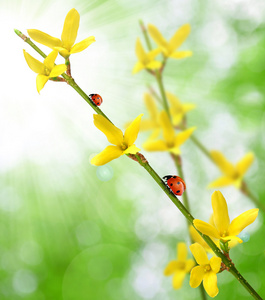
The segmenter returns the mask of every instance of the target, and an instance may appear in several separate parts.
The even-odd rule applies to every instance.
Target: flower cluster
[[[178,243],[178,257],[177,261],[171,261],[166,267],[164,272],[165,276],[174,274],[173,281],[173,287],[178,290],[182,285],[185,275],[190,272],[190,286],[194,288],[198,287],[203,280],[203,285],[209,296],[214,297],[218,294],[219,291],[217,285],[217,275],[215,275],[221,271],[221,258],[214,256],[209,260],[207,256],[206,251],[213,253],[209,247],[197,232],[193,229],[191,229],[192,240],[197,241],[189,247],[198,265],[194,267],[194,261],[186,260],[187,256],[187,248],[185,243]],[[251,209],[241,214],[230,223],[228,213],[227,204],[225,199],[220,191],[215,191],[212,196],[213,217],[210,222],[211,224],[195,219],[193,222],[194,227],[203,234],[210,236],[216,243],[218,247],[223,243],[231,242],[227,248],[234,246],[233,239],[242,244],[242,240],[237,235],[246,227],[255,221],[258,215],[258,209]],[[220,248],[224,251],[223,247]]]
[[[29,35],[33,40],[50,48],[53,49],[51,53],[46,58],[43,63],[40,62],[34,58],[24,50],[24,54],[26,61],[29,66],[34,72],[38,74],[36,83],[38,93],[41,90],[49,79],[58,77],[66,71],[67,67],[66,65],[61,65],[55,66],[55,60],[59,52],[66,60],[72,54],[80,52],[84,50],[91,44],[95,42],[95,38],[91,36],[80,42],[74,45],[77,35],[79,24],[80,16],[76,9],[72,8],[68,13],[65,20],[61,37],[61,40],[57,38],[51,36],[41,31],[34,29],[29,29],[28,32]]]

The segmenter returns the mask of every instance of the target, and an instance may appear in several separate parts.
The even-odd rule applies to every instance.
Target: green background
[[[187,275],[182,289],[174,292],[170,278],[163,276],[163,270],[169,261],[175,259],[176,242],[188,240],[185,219],[141,167],[124,156],[100,168],[90,165],[89,158],[109,144],[106,138],[93,124],[93,111],[69,85],[49,81],[39,96],[35,86],[35,75],[28,67],[24,59],[22,49],[41,60],[37,53],[15,35],[12,29],[17,28],[26,34],[26,29],[40,29],[56,37],[60,36],[66,14],[74,6],[81,16],[77,42],[91,35],[95,36],[96,42],[83,52],[71,56],[72,73],[76,81],[87,94],[98,93],[103,97],[102,111],[120,128],[128,121],[143,113],[148,116],[142,100],[148,84],[157,90],[155,79],[144,71],[132,76],[132,69],[136,61],[134,49],[137,36],[144,42],[139,25],[139,20],[156,25],[168,40],[182,24],[191,23],[192,32],[180,49],[193,51],[193,57],[181,60],[169,60],[164,73],[165,89],[175,94],[184,102],[195,103],[198,108],[188,114],[188,125],[198,127],[194,134],[207,148],[221,150],[234,164],[249,151],[254,151],[256,159],[245,178],[251,190],[264,204],[265,128],[264,102],[265,54],[265,6],[263,0],[197,1],[193,0],[159,1],[13,1],[0,1],[1,45],[0,142],[0,299],[33,299],[42,300],[129,299],[200,299],[199,290],[190,288]],[[197,218],[207,221],[212,211],[210,203],[212,191],[205,187],[220,175],[219,170],[188,140],[182,148],[183,165],[192,214]],[[260,211],[258,219],[244,231],[245,236],[250,236],[250,240],[231,250],[231,257],[239,270],[261,295],[265,296],[264,275],[265,258],[264,231],[264,214]],[[232,275],[225,272],[218,275],[219,294],[216,299],[249,299],[250,297]],[[227,201],[231,220],[248,209],[255,207],[248,198],[232,187],[220,189]],[[177,174],[174,165],[167,153],[149,153],[142,151],[159,175]],[[141,133],[136,144],[141,148],[149,133]],[[48,54],[49,48],[41,47]]]

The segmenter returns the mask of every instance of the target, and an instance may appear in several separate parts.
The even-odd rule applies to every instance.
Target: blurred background
[[[107,139],[93,124],[93,109],[70,87],[63,83],[48,82],[39,95],[35,87],[36,75],[28,67],[23,56],[23,49],[42,61],[37,53],[14,34],[13,29],[17,28],[26,34],[26,29],[38,29],[60,38],[65,16],[71,8],[76,8],[81,16],[77,42],[91,35],[95,36],[96,42],[80,53],[71,56],[72,74],[76,81],[87,94],[98,93],[103,97],[102,111],[120,128],[141,113],[148,114],[143,102],[143,95],[149,85],[158,90],[155,80],[147,71],[132,75],[132,69],[136,61],[135,44],[137,36],[144,42],[139,25],[139,19],[157,26],[168,40],[182,24],[190,23],[193,31],[180,49],[193,51],[193,57],[181,60],[169,60],[164,73],[164,82],[166,90],[178,96],[181,101],[196,104],[197,108],[188,114],[188,125],[198,127],[194,134],[207,148],[221,150],[234,164],[249,151],[254,151],[256,159],[245,178],[252,192],[265,204],[264,196],[265,100],[265,2],[261,0],[177,0],[173,1],[77,0],[60,1],[6,0],[0,2],[1,45],[0,134],[0,299],[54,300],[143,299],[200,299],[199,289],[191,289],[186,276],[182,289],[174,292],[171,282],[173,277],[164,277],[163,271],[168,262],[176,258],[176,244],[180,241],[189,241],[185,219],[142,167],[124,156],[102,167],[91,166],[89,159],[108,145]],[[192,215],[207,222],[212,211],[210,203],[213,190],[206,189],[207,185],[219,176],[220,172],[195,146],[190,140],[182,148],[183,166]],[[264,213],[260,211],[258,219],[244,231],[247,241],[231,250],[231,256],[238,269],[261,295],[265,295],[264,276],[265,257],[264,226]],[[215,299],[249,299],[250,297],[232,275],[224,272],[218,275],[219,294]],[[220,189],[227,201],[231,220],[255,205],[234,187]],[[149,153],[142,151],[159,175],[176,174],[175,166],[167,153]],[[139,148],[150,134],[145,132],[140,134],[136,144]],[[49,48],[39,46],[48,54]]]

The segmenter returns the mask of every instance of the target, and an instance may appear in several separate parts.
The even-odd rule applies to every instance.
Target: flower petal
[[[185,114],[173,112],[172,111],[171,109],[170,111],[172,118],[172,122],[174,127],[179,125],[183,119],[184,115]]]
[[[143,115],[144,114],[140,114],[139,116],[134,119],[134,120],[125,131],[124,136],[123,142],[129,147],[129,146],[133,145],[137,138],[139,132],[141,119]]]
[[[219,239],[220,239],[220,236],[216,228],[209,224],[203,221],[196,219],[193,222],[194,225],[196,229],[200,231],[202,233],[211,237],[213,237]]]
[[[195,262],[194,259],[190,259],[186,260],[185,268],[185,272],[188,273],[192,270],[191,269],[195,266]]]
[[[186,272],[183,270],[178,270],[173,276],[172,282],[174,290],[175,289],[180,289],[182,285],[186,275]]]
[[[54,63],[58,54],[58,51],[54,50],[44,59],[44,63],[45,67],[46,67],[51,71],[53,69],[54,65]]]
[[[137,62],[134,67],[132,73],[135,74],[145,68],[145,67],[142,62]]]
[[[167,113],[163,109],[160,114],[159,120],[162,127],[164,140],[166,141],[167,145],[171,145],[172,148],[174,146],[175,132],[173,127],[171,123]]]
[[[193,289],[194,288],[198,287],[201,283],[203,279],[205,273],[204,272],[204,267],[202,266],[196,266],[191,270],[190,279],[190,285]]]
[[[217,276],[214,272],[210,271],[210,272],[205,273],[203,281],[203,285],[205,290],[210,297],[215,297],[218,293],[219,291],[217,285]]]
[[[174,146],[179,146],[183,144],[191,135],[196,128],[197,127],[192,127],[188,129],[183,131],[176,135],[174,144],[176,145]]]
[[[95,126],[105,134],[109,142],[115,145],[119,146],[122,144],[123,140],[123,134],[121,130],[114,125],[107,119],[101,115],[98,114],[94,114],[94,122]]]
[[[233,178],[225,176],[223,176],[219,178],[212,182],[208,185],[208,188],[212,188],[221,187],[233,184],[235,183],[235,180]]]
[[[53,37],[41,31],[33,29],[32,29],[27,30],[27,31],[30,37],[35,41],[48,47],[52,49],[55,47],[60,47],[62,46],[62,42],[60,39],[56,38]]]
[[[181,262],[185,262],[187,257],[188,251],[186,244],[187,243],[181,242],[180,241],[177,245],[177,260]]]
[[[243,176],[251,165],[253,163],[254,159],[254,154],[250,152],[251,153],[247,153],[236,165],[236,169],[241,176]]]
[[[146,53],[142,46],[140,39],[141,38],[137,38],[136,43],[136,47],[135,49],[136,55],[139,61],[143,63],[146,57]]]
[[[177,97],[173,94],[169,92],[166,92],[167,99],[169,100],[171,107],[175,110],[181,110],[181,108],[182,106],[180,101],[178,97]]]
[[[63,47],[70,51],[71,48],[75,42],[77,36],[77,32],[79,27],[80,16],[76,9],[72,8],[68,13],[65,19],[64,25],[61,37],[61,39],[63,43]]]
[[[225,235],[227,235],[229,226],[230,225],[230,221],[228,213],[228,209],[227,204],[225,199],[220,191],[215,191],[212,195],[212,200],[213,216],[215,225],[220,234],[225,233]]]
[[[215,256],[210,259],[210,264],[211,268],[214,273],[218,273],[220,269],[221,263],[222,261],[220,257],[217,257]]]
[[[193,52],[188,50],[184,51],[180,51],[174,52],[168,56],[171,57],[169,58],[180,59],[192,56]]]
[[[184,103],[183,105],[182,103],[182,107],[184,114],[196,108],[196,105],[191,103]]]
[[[239,215],[239,216],[232,220],[232,221],[229,227],[229,234],[232,235],[237,235],[246,227],[255,221],[256,217],[257,219],[259,209],[255,208],[253,209],[247,210],[247,211]]]
[[[90,162],[94,165],[99,166],[103,165],[121,156],[122,155],[122,151],[119,147],[115,146],[107,146],[104,150],[92,158]]]
[[[178,264],[176,260],[172,260],[174,261],[170,261],[166,267],[164,271],[164,275],[167,276],[171,275],[172,274],[178,270]]]
[[[167,151],[169,150],[165,142],[166,141],[160,140],[156,141],[152,141],[148,139],[148,141],[147,141],[143,144],[143,148],[147,151]]]
[[[44,64],[39,61],[33,57],[24,50],[23,49],[24,56],[28,65],[29,66],[31,70],[38,74],[45,74],[45,68]]]
[[[184,24],[186,25],[181,26],[176,32],[170,40],[169,43],[169,47],[171,51],[171,53],[176,49],[185,41],[189,34],[191,30],[191,28],[189,24]]]
[[[146,65],[146,68],[149,69],[153,70],[154,69],[159,69],[162,65],[162,63],[158,61],[152,61]]]
[[[44,75],[40,74],[38,75],[37,76],[36,81],[36,85],[38,93],[40,93],[40,92],[48,80],[49,78],[49,76]]]
[[[209,261],[205,250],[200,244],[196,243],[195,243],[191,245],[190,244],[190,249],[195,259],[199,265],[202,265],[209,264]]]
[[[151,130],[157,127],[155,123],[151,120],[141,120],[140,127],[140,131],[146,131]]]
[[[129,146],[124,152],[123,150],[123,154],[135,154],[140,151],[142,150],[140,149],[133,144],[134,145]]]
[[[172,153],[176,155],[180,155],[181,153],[180,148],[178,147],[171,147],[173,148],[169,148],[168,150],[171,154]]]
[[[234,177],[235,173],[235,168],[224,156],[220,151],[218,151],[212,150],[214,151],[210,151],[211,156],[216,164],[220,169],[223,173],[229,177]]]
[[[56,65],[52,70],[49,76],[50,77],[56,77],[60,75],[65,72],[67,68],[66,65],[62,64],[60,65]]]
[[[87,38],[80,42],[75,44],[71,49],[70,54],[76,53],[80,52],[84,50],[90,45],[94,42],[95,42],[95,37],[93,36],[91,36]]]
[[[168,43],[160,32],[157,28],[157,27],[152,24],[148,24],[148,31],[150,35],[158,46],[161,46],[167,48],[168,44]]]
[[[66,48],[60,47],[54,47],[54,50],[57,50],[60,54],[60,55],[64,57],[64,58],[69,57],[70,53]]]
[[[243,243],[243,241],[238,237],[234,235],[229,235],[227,236],[219,238],[223,241],[236,241],[238,243]]]
[[[160,53],[161,53],[161,49],[159,48],[152,50],[146,54],[146,57],[148,61],[153,61],[156,56]]]
[[[147,108],[148,112],[150,116],[150,119],[154,122],[156,122],[158,118],[159,115],[157,107],[155,102],[153,98],[149,93],[145,93],[144,96],[144,102]]]

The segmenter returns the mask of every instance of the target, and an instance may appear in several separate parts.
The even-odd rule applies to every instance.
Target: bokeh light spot
[[[114,172],[111,166],[109,165],[102,165],[104,166],[99,166],[97,169],[96,173],[99,180],[104,181],[108,181],[112,179]]]
[[[238,236],[239,238],[243,240],[244,243],[248,242],[250,239],[250,234],[247,232],[241,232]]]
[[[34,292],[37,289],[38,283],[37,277],[30,271],[25,269],[21,269],[16,272],[13,278],[13,287],[15,291],[19,294],[30,294]]]

